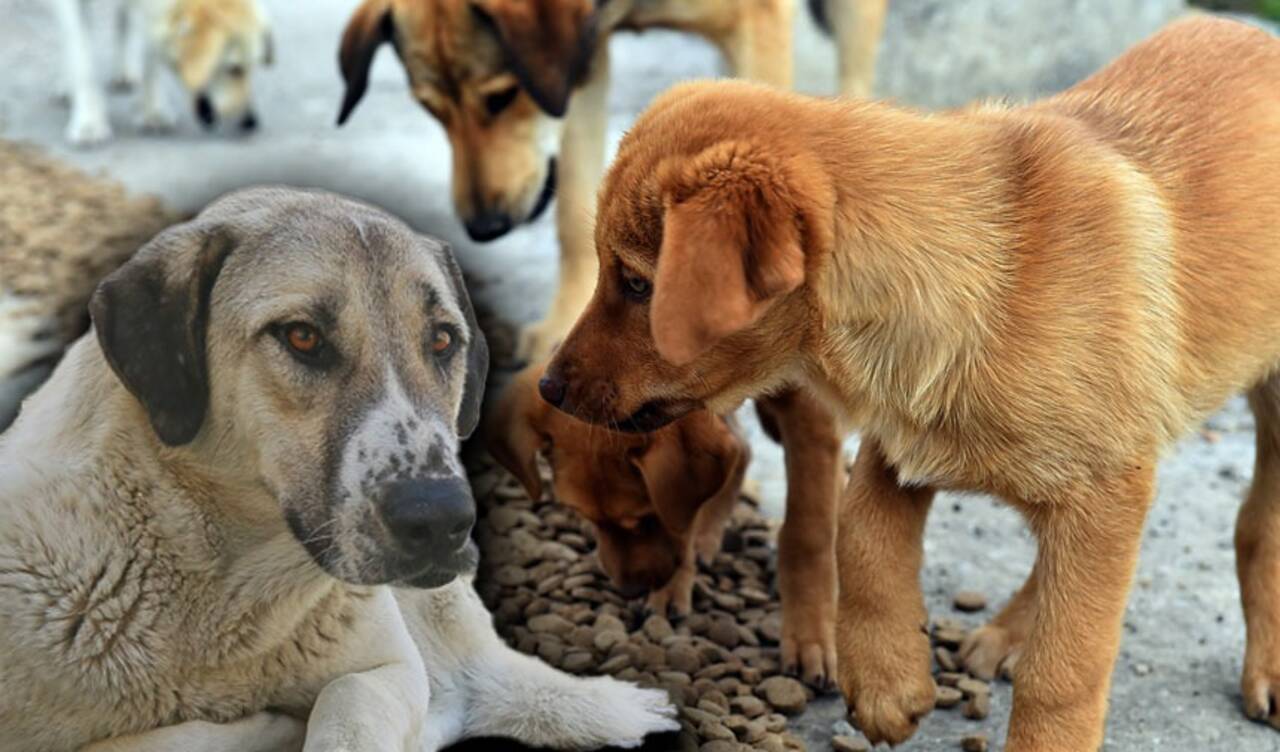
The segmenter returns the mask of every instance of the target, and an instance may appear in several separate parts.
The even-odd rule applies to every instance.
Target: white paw
[[[66,130],[66,139],[75,146],[86,147],[98,145],[110,140],[112,133],[105,111],[93,108],[79,109],[73,108],[73,112]]]
[[[643,688],[624,682],[604,677],[604,686],[600,687],[601,705],[609,715],[606,724],[609,729],[607,736],[599,741],[606,745],[627,748],[635,748],[641,746],[648,735],[679,730],[680,725],[677,719],[677,710],[665,691],[655,689]]]
[[[142,131],[150,133],[162,133],[174,130],[177,124],[177,117],[170,108],[159,106],[154,106],[144,110],[139,117],[138,126]]]
[[[134,72],[118,72],[108,83],[109,90],[114,93],[122,94],[132,92],[138,84],[139,78],[138,74]]]

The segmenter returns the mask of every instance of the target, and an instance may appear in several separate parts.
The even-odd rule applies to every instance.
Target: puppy
[[[535,366],[518,373],[487,422],[491,454],[520,481],[532,499],[542,498],[542,484],[536,458],[541,451],[550,462],[556,498],[594,524],[600,564],[625,596],[634,597],[647,593],[651,610],[681,616],[690,613],[698,558],[708,561],[720,551],[724,525],[737,500],[751,452],[731,419],[698,409],[651,433],[620,433],[591,426],[553,409],[537,393],[542,366]],[[757,409],[768,433],[786,448],[788,484],[787,515],[780,536],[779,584],[784,614],[781,650],[784,671],[800,674],[817,686],[834,679],[835,537],[835,499],[840,476],[841,438],[829,412],[797,391],[758,401]]]
[[[1280,727],[1280,605],[1274,575],[1280,565],[1280,380],[1280,39],[1225,19],[1179,21],[1064,93],[1023,107],[983,105],[965,111],[926,115],[870,102],[814,100],[744,83],[691,84],[664,94],[627,134],[602,189],[595,237],[602,264],[594,297],[547,369],[548,395],[565,411],[590,421],[650,432],[703,406],[716,411],[785,383],[803,384],[849,417],[865,436],[840,513],[837,642],[841,686],[861,728],[872,742],[902,742],[933,705],[934,692],[919,575],[925,518],[937,488],[993,493],[1022,511],[1039,542],[1039,556],[1026,584],[994,621],[964,645],[967,666],[985,675],[1019,651],[1008,751],[1098,749],[1124,610],[1161,450],[1237,391],[1247,391],[1258,422],[1258,467],[1237,528],[1238,571],[1248,630],[1242,687],[1246,714]]]
[[[91,302],[94,332],[76,343],[0,442],[0,738],[12,752],[81,749],[133,752],[300,749],[313,750],[436,750],[468,735],[511,736],[535,746],[583,749],[611,744],[638,745],[646,733],[677,728],[665,694],[606,679],[574,679],[503,645],[469,581],[477,555],[469,534],[476,513],[457,450],[477,424],[488,355],[455,263],[445,245],[417,234],[381,211],[326,194],[257,188],[223,197],[190,222],[166,230],[102,283]]]
[[[140,126],[146,130],[170,130],[177,121],[160,88],[160,70],[166,66],[175,73],[190,96],[194,114],[205,128],[211,128],[220,121],[236,122],[243,131],[257,128],[257,117],[252,108],[251,84],[255,67],[272,63],[272,45],[266,17],[257,0],[118,0],[114,51],[117,85],[128,88],[141,79]],[[88,26],[89,13],[84,0],[52,0],[65,42],[65,67],[72,109],[65,137],[74,145],[89,146],[110,140],[112,133],[101,83],[97,81]],[[131,34],[141,35],[142,61],[140,70],[131,55]]]
[[[412,95],[444,126],[453,151],[452,194],[455,210],[472,239],[487,242],[539,217],[558,190],[557,225],[561,251],[559,281],[547,318],[522,332],[516,355],[531,362],[544,359],[587,303],[597,269],[589,222],[603,165],[609,77],[609,37],[614,31],[671,28],[700,35],[721,49],[734,74],[783,87],[791,86],[793,0],[754,0],[747,2],[704,0],[366,0],[353,15],[342,39],[339,58],[347,89],[337,122],[346,122],[366,91],[370,66],[380,45],[390,42],[405,67]],[[830,16],[837,33],[847,90],[861,94],[869,91],[886,0],[843,0],[832,4]]]

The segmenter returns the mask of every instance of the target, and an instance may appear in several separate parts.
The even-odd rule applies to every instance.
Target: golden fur
[[[561,407],[583,418],[650,430],[699,406],[715,410],[787,383],[805,384],[852,418],[865,438],[839,515],[839,681],[859,725],[872,741],[902,742],[934,702],[919,576],[923,525],[935,488],[995,493],[1023,512],[1040,545],[1036,566],[1021,594],[964,648],[969,664],[989,670],[1018,653],[1008,750],[1092,750],[1099,747],[1123,613],[1160,451],[1232,394],[1247,390],[1259,423],[1258,468],[1237,531],[1238,564],[1249,635],[1242,689],[1248,715],[1280,726],[1280,604],[1273,575],[1280,566],[1279,382],[1274,375],[1280,356],[1280,40],[1240,23],[1203,18],[1177,22],[1063,94],[1020,107],[989,105],[933,116],[868,102],[815,100],[742,83],[691,84],[662,96],[627,135],[602,190],[596,236],[601,272],[594,297],[547,370],[565,385]]]

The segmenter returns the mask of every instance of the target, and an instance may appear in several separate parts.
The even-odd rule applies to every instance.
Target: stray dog
[[[835,38],[838,57],[838,73],[841,95],[866,98],[872,95],[878,49],[883,32],[888,0],[808,0],[811,15],[821,29]]]
[[[546,319],[522,331],[516,355],[531,362],[544,359],[587,303],[597,270],[590,225],[604,157],[609,75],[609,36],[615,31],[669,28],[697,34],[712,42],[727,57],[734,74],[783,87],[791,86],[793,0],[753,0],[749,3],[706,0],[365,0],[349,21],[340,46],[340,66],[347,87],[337,122],[346,122],[366,91],[370,66],[380,45],[391,42],[406,70],[412,95],[444,126],[453,152],[452,194],[455,210],[472,240],[489,241],[539,217],[558,189],[557,227],[561,251],[558,287]],[[851,92],[868,92],[886,0],[841,0],[830,12]]]
[[[251,82],[255,67],[272,63],[272,43],[266,17],[257,0],[118,0],[114,48],[116,85],[127,89],[137,82],[141,83],[141,107],[138,124],[147,131],[172,130],[177,121],[160,88],[160,71],[164,65],[173,70],[191,97],[194,113],[204,127],[212,128],[219,120],[237,122],[242,130],[252,130],[258,126],[251,99]],[[83,146],[106,142],[112,135],[103,88],[96,77],[88,24],[88,10],[86,0],[52,0],[65,42],[65,70],[71,103],[71,113],[65,136],[70,143]],[[140,35],[142,42],[141,70],[132,56],[132,34]]]
[[[95,333],[77,342],[0,442],[0,737],[13,752],[78,749],[130,752],[299,749],[314,750],[433,750],[470,735],[511,736],[534,746],[579,749],[614,744],[637,745],[646,733],[677,728],[666,695],[608,679],[572,678],[503,645],[468,580],[478,557],[469,536],[476,510],[456,451],[477,423],[488,356],[458,269],[445,245],[421,236],[381,211],[325,194],[255,188],[223,197],[190,222],[166,230],[102,283],[90,304]]]
[[[542,483],[536,459],[543,451],[551,466],[556,500],[574,509],[595,526],[600,565],[627,598],[649,593],[648,607],[659,614],[689,615],[698,559],[708,562],[721,550],[724,525],[736,504],[751,453],[732,420],[698,409],[651,433],[621,433],[595,428],[551,408],[537,393],[542,367],[531,367],[518,374],[491,415],[488,442],[492,455],[520,481],[532,499],[542,498]],[[786,519],[779,538],[779,585],[784,613],[781,652],[783,670],[821,686],[835,677],[835,501],[841,472],[841,437],[827,411],[797,391],[757,401],[757,410],[768,433],[786,449],[788,492]]]
[[[985,674],[1018,653],[1007,750],[1096,750],[1102,741],[1109,683],[1160,451],[1234,393],[1247,390],[1258,424],[1258,465],[1236,532],[1239,578],[1249,635],[1241,687],[1247,716],[1280,727],[1280,515],[1280,39],[1233,21],[1199,18],[1177,22],[1066,92],[1023,107],[986,105],[929,116],[877,103],[811,99],[741,82],[688,84],[663,95],[627,134],[602,189],[595,237],[602,264],[594,298],[547,368],[545,397],[579,418],[649,432],[703,406],[716,411],[784,384],[803,384],[844,412],[865,436],[839,516],[839,685],[870,741],[902,742],[934,704],[934,686],[919,575],[925,517],[937,488],[992,492],[1022,511],[1039,542],[1038,559],[1024,587],[998,616],[963,647],[967,666]]]

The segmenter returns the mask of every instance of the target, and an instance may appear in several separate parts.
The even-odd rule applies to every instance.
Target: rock
[[[802,684],[794,679],[782,676],[774,676],[761,682],[755,692],[773,707],[778,710],[789,715],[799,714],[807,707],[808,695]]]

